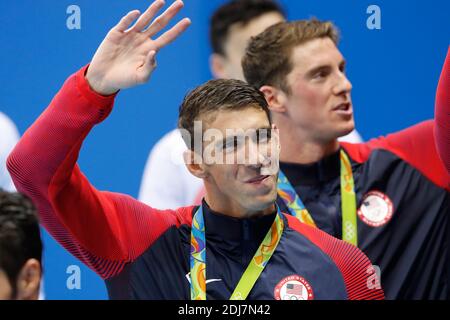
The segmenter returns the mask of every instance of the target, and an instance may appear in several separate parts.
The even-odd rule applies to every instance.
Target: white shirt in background
[[[6,191],[12,192],[15,191],[15,188],[6,167],[6,161],[9,154],[12,150],[20,138],[19,133],[16,127],[12,121],[4,114],[0,112],[0,187]]]
[[[139,195],[139,200],[155,208],[162,209],[173,209],[191,205],[203,186],[203,181],[190,173],[185,166],[183,159],[183,153],[187,148],[178,129],[174,129],[157,142],[151,151],[145,167]]]

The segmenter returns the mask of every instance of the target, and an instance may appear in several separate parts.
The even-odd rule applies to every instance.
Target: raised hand
[[[162,48],[177,38],[191,23],[186,17],[156,39],[151,38],[165,27],[181,9],[184,5],[181,0],[176,1],[163,13],[152,21],[156,14],[164,5],[164,0],[155,0],[142,15],[136,10],[130,12],[122,18],[118,24],[111,29],[97,50],[87,71],[86,78],[93,90],[102,95],[110,95],[121,89],[132,87],[147,82],[156,66],[155,55]],[[134,25],[130,26],[133,21],[138,18]]]

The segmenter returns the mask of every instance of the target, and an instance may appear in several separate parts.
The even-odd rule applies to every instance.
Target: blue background
[[[343,35],[340,48],[348,61],[348,75],[353,84],[353,97],[357,128],[365,139],[402,129],[415,123],[433,117],[435,90],[450,38],[450,2],[445,0],[422,1],[390,0],[369,1],[359,0],[286,0],[281,2],[287,10],[289,19],[299,19],[315,16],[321,19],[331,19],[338,25]],[[22,134],[45,108],[68,76],[89,61],[105,34],[127,12],[136,8],[144,11],[151,1],[111,0],[80,0],[76,1],[54,0],[17,0],[0,2],[0,109],[12,118]],[[175,127],[179,103],[188,90],[211,78],[207,61],[210,53],[208,41],[208,23],[210,15],[223,0],[186,0],[183,15],[190,17],[193,23],[189,30],[177,41],[159,53],[158,67],[149,84],[121,92],[112,115],[92,132],[85,142],[79,161],[81,168],[97,188],[126,193],[137,197],[141,177],[149,150],[163,134]],[[66,252],[44,232],[45,256],[45,290],[47,299],[107,299],[104,283],[92,272]],[[370,30],[366,27],[367,7],[375,3],[381,8],[382,30]],[[81,30],[70,30],[66,27],[67,7],[73,3],[81,8]],[[73,264],[81,266],[81,290],[68,290],[66,268]]]

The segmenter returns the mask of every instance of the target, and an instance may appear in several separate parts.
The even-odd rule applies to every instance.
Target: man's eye
[[[233,140],[232,142],[229,142],[225,144],[224,149],[224,150],[229,151],[233,150],[235,148],[235,144]]]
[[[236,138],[235,138],[231,140],[227,140],[224,145],[224,150],[227,151],[227,152],[236,150],[240,145],[240,141]]]
[[[319,71],[321,72],[316,73],[313,78],[318,79],[323,78],[327,76],[327,72],[323,71]]]
[[[269,130],[262,130],[257,132],[257,143],[264,143],[270,141],[271,137],[271,131]]]

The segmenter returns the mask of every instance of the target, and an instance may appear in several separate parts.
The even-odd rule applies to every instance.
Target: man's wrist
[[[86,70],[85,74],[85,78],[91,89],[95,92],[103,96],[108,96],[116,94],[120,89],[112,88],[105,87],[100,79],[98,79],[90,73],[89,72],[89,66]]]

